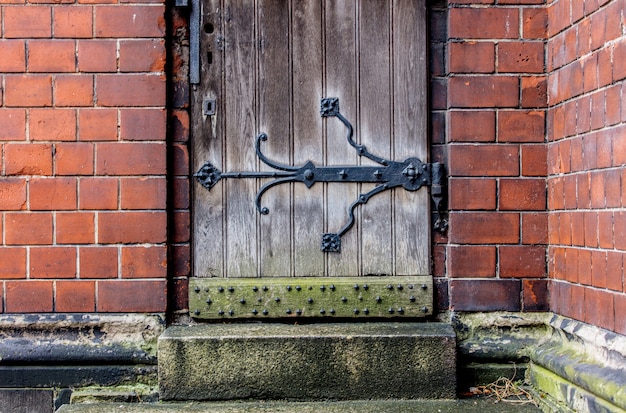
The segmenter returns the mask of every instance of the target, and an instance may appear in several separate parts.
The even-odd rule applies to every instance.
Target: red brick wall
[[[624,187],[626,183],[626,64],[626,2],[618,0],[605,1],[557,0],[548,4],[549,37],[547,52],[549,102],[547,135],[548,141],[548,153],[549,261],[551,282],[550,301],[552,310],[563,315],[626,334],[626,299],[623,269],[623,259],[626,248],[626,221]]]
[[[546,195],[547,149],[545,139],[545,122],[547,101],[545,67],[545,45],[547,14],[543,0],[475,1],[454,0],[431,7],[432,135],[434,157],[445,161],[449,171],[449,192],[450,228],[446,238],[435,237],[434,255],[435,271],[439,287],[439,308],[463,311],[542,311],[548,309],[548,286],[546,263],[547,228]]]
[[[88,0],[1,0],[0,5],[1,26],[0,51],[0,172],[0,277],[3,311],[10,313],[55,312],[165,312],[167,267],[166,160],[166,124],[165,31],[164,6],[160,1]]]

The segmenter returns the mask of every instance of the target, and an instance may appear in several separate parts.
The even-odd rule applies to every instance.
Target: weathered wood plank
[[[365,145],[370,152],[387,159],[391,159],[391,127],[390,40],[390,3],[376,0],[361,0],[359,14],[359,120],[357,127],[361,143]],[[392,196],[391,190],[375,196],[362,208],[361,223],[362,274],[392,274],[393,269],[392,214],[391,204]],[[362,185],[362,193],[370,190],[374,185]],[[361,158],[361,164],[377,164],[365,158]]]
[[[356,0],[337,1],[326,1],[325,18],[326,89],[327,97],[339,97],[341,114],[354,124],[358,116],[357,104],[356,29]],[[342,237],[341,253],[328,254],[329,276],[352,276],[361,275],[359,263],[359,239],[360,227],[358,218],[361,212],[359,207],[355,212],[357,217],[354,227]],[[347,221],[347,209],[358,197],[358,184],[331,183],[327,185],[327,220],[328,232],[338,232]],[[354,165],[358,162],[356,153],[346,140],[346,127],[335,118],[328,118],[326,125],[326,143],[327,149],[326,160],[328,165]]]
[[[222,73],[224,54],[220,42],[223,24],[220,0],[206,0],[203,5],[201,27],[206,28],[212,27],[212,33],[202,33],[203,40],[200,45],[201,81],[192,95],[191,104],[191,119],[193,120],[191,128],[192,162],[194,173],[208,160],[223,171],[224,135],[224,103],[222,89],[223,80]],[[219,185],[210,192],[193,180],[192,188],[193,192],[194,266],[194,275],[198,277],[224,276],[224,215],[223,204],[224,187]],[[203,114],[202,105],[204,99],[215,100],[215,114],[210,116]]]
[[[254,149],[254,141],[256,134],[256,68],[255,3],[244,0],[227,0],[225,7],[225,45],[226,49],[225,70],[226,129],[225,164],[225,171],[251,171],[256,169],[258,161]],[[254,199],[258,184],[254,179],[227,179],[222,183],[226,188],[226,271],[228,277],[254,277],[258,275],[258,264],[257,249],[258,245],[257,228],[258,214],[254,205]]]
[[[322,119],[319,114],[319,106],[323,91],[323,47],[322,10],[320,1],[305,1],[293,0],[292,5],[292,72],[293,94],[292,101],[293,161],[295,165],[302,165],[309,160],[320,166],[324,158]],[[295,184],[293,188],[294,244],[294,276],[321,276],[325,274],[325,256],[320,250],[321,235],[324,231],[324,185],[318,184],[308,189],[303,184]]]
[[[289,4],[287,0],[259,0],[258,5],[259,60],[258,89],[259,103],[258,107],[259,131],[267,133],[268,139],[262,146],[263,153],[271,159],[283,164],[292,164],[290,126],[291,96],[289,39],[290,25]],[[262,276],[291,276],[291,247],[292,239],[291,216],[291,185],[278,185],[263,196],[263,205],[270,209],[270,213],[260,217],[260,272]],[[262,163],[261,170],[273,170]]]
[[[394,143],[395,159],[402,160],[410,156],[416,156],[424,162],[428,161],[427,132],[427,89],[426,30],[425,1],[395,0],[393,11],[393,29],[394,107],[393,113]],[[427,187],[414,192],[397,190],[394,197],[395,217],[394,233],[396,258],[395,263],[395,274],[400,275],[429,274],[430,231],[429,222],[429,199]]]

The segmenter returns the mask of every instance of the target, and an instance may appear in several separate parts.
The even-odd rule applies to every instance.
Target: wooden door
[[[428,162],[427,126],[426,0],[255,0],[203,0],[201,14],[200,83],[192,89],[192,160],[196,171],[208,160],[223,172],[270,170],[255,153],[255,137],[264,132],[269,138],[261,144],[264,155],[280,164],[300,166],[311,160],[315,165],[376,165],[358,154],[346,140],[346,128],[338,119],[320,117],[320,100],[325,97],[339,97],[341,114],[354,125],[354,140],[382,158],[401,161],[412,156]],[[269,209],[268,215],[259,214],[254,204],[258,189],[270,179],[232,179],[223,179],[209,191],[195,182],[193,190],[194,277],[336,277],[378,275],[429,275],[430,232],[428,187],[413,192],[398,188],[382,192],[355,209],[356,223],[342,238],[341,253],[325,253],[320,250],[321,234],[335,232],[346,223],[349,208],[359,195],[375,187],[370,183],[317,183],[310,188],[298,182],[274,186],[263,197],[263,205]]]

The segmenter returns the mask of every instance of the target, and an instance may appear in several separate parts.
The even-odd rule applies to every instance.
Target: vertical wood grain
[[[224,56],[221,40],[223,24],[220,0],[206,0],[202,7],[200,55],[201,72],[200,83],[191,98],[191,119],[192,171],[196,171],[208,160],[223,171],[222,157],[224,153],[224,105],[222,89],[223,81],[222,73]],[[193,199],[193,226],[194,240],[193,245],[194,275],[198,277],[224,276],[224,234],[223,230],[224,220],[223,195],[224,187],[220,184],[209,192],[194,179],[192,183]],[[214,99],[217,107],[214,116],[204,116],[202,110],[202,99]],[[210,26],[214,30],[209,34],[204,28]]]
[[[357,106],[358,93],[356,57],[357,44],[356,29],[356,0],[347,0],[343,1],[327,1],[325,13],[326,97],[339,97],[340,113],[354,124],[358,115]],[[347,209],[358,197],[358,184],[329,183],[327,187],[327,220],[328,232],[338,232],[347,221]],[[357,219],[353,228],[342,237],[342,252],[328,254],[329,275],[336,276],[361,275],[359,264],[359,246],[358,242],[359,224]],[[326,118],[326,144],[327,148],[326,163],[330,165],[355,165],[358,161],[356,151],[346,142],[346,128],[337,118]],[[359,207],[356,211],[357,217],[361,212]]]
[[[427,97],[426,72],[427,68],[426,53],[427,42],[426,31],[425,5],[423,1],[395,0],[393,11],[393,40],[394,96],[393,113],[394,143],[393,147],[395,160],[403,160],[414,155],[426,163],[428,160],[427,131]],[[430,227],[428,187],[414,192],[396,189],[394,198],[395,216],[394,235],[395,239],[396,267],[394,272],[398,275],[429,274]]]
[[[243,0],[226,0],[225,5],[225,44],[226,48],[224,97],[226,101],[226,152],[225,171],[255,171],[258,163],[254,147],[254,141],[256,134],[256,65],[255,6],[254,2]],[[258,215],[254,202],[258,184],[254,179],[227,179],[220,183],[226,187],[226,267],[228,277],[254,277],[258,275],[257,247],[258,249],[257,228]]]
[[[307,1],[293,0],[292,5],[292,78],[293,90],[292,104],[294,165],[302,165],[310,159],[318,166],[323,164],[324,154],[322,120],[319,113],[319,107],[323,92],[323,38],[322,17],[323,13],[321,1]],[[294,255],[294,276],[325,276],[325,255],[320,251],[321,235],[324,231],[324,198],[323,185],[318,183],[309,189],[302,184],[294,184],[293,189]]]
[[[289,2],[285,0],[258,0],[258,45],[259,49],[258,92],[259,102],[258,107],[259,131],[267,133],[268,139],[261,147],[264,154],[271,159],[283,164],[292,164],[290,126],[291,96],[289,34],[290,30],[290,15]],[[288,276],[291,271],[291,242],[292,238],[291,217],[291,185],[280,185],[269,190],[263,197],[263,205],[270,209],[269,214],[260,216],[260,276]],[[261,162],[260,169],[270,171],[274,170]]]
[[[360,0],[359,23],[359,116],[357,128],[361,143],[372,153],[391,160],[391,124],[390,41],[390,2],[371,0]],[[363,274],[392,274],[393,257],[391,191],[386,191],[371,198],[366,205],[361,207],[361,226],[362,270]],[[363,184],[361,191],[366,192],[374,187],[374,184]],[[363,165],[379,165],[365,158],[360,158]]]

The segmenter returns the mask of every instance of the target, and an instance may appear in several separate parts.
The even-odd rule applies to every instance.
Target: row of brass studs
[[[405,311],[402,306],[395,309],[391,307],[387,310],[389,314],[393,314],[397,312],[398,314],[403,315]],[[267,309],[263,309],[260,313],[257,309],[253,309],[250,313],[256,317],[259,313],[265,316],[269,315],[269,311]],[[224,316],[227,314],[234,317],[235,313],[234,310],[231,309],[226,312],[221,309],[216,313],[220,316]],[[355,315],[359,315],[361,312],[365,315],[368,315],[370,311],[366,308],[362,310],[356,308],[352,311]],[[303,311],[302,309],[296,309],[295,313],[298,316],[302,315]],[[294,314],[292,310],[288,308],[285,312],[286,315],[290,315]],[[331,309],[327,312],[331,315],[335,315],[336,313],[335,309]],[[323,309],[319,310],[320,315],[326,315],[327,311]],[[428,313],[428,309],[425,305],[421,310],[424,313]],[[201,314],[201,311],[197,309],[194,313],[197,316]]]

